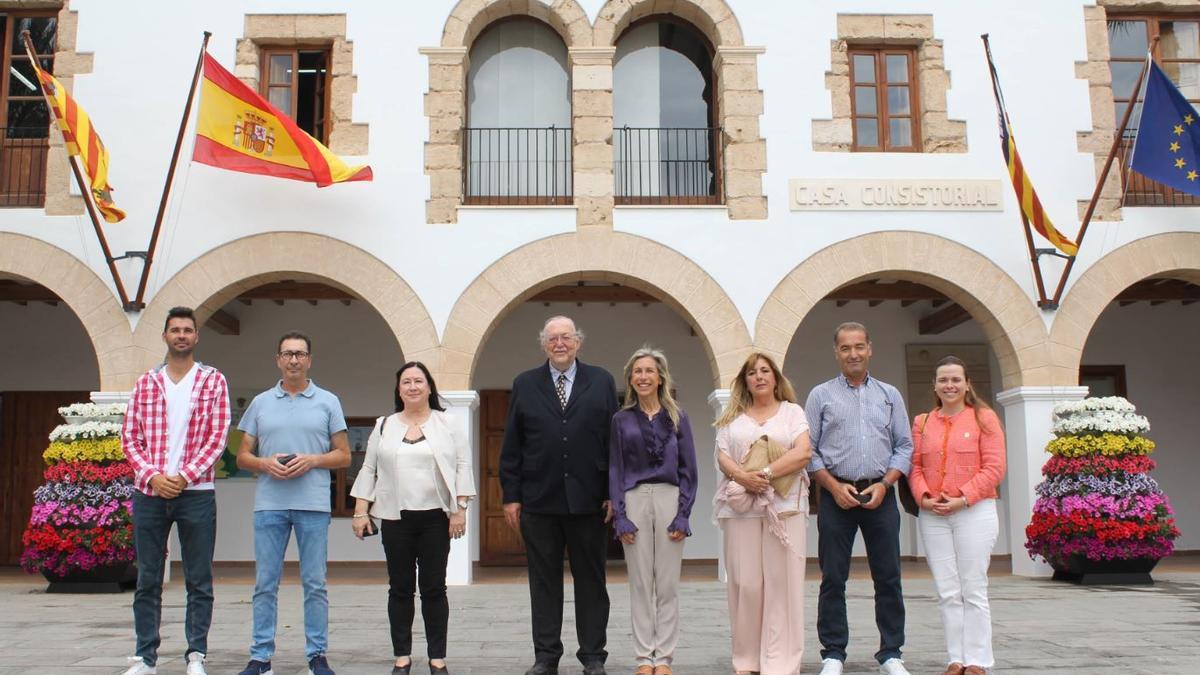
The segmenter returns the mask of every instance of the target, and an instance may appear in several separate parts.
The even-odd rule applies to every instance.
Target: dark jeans
[[[606,587],[606,526],[602,513],[583,515],[559,515],[537,514],[522,511],[520,525],[526,548],[531,602],[532,628],[536,662],[557,665],[563,653],[561,635],[563,612],[563,551],[569,551],[569,560],[573,578],[577,637],[580,646],[576,656],[584,665],[606,661],[606,632],[609,616],[609,599]]]
[[[168,539],[172,524],[177,524],[187,596],[185,620],[186,655],[195,652],[207,653],[207,639],[213,611],[213,587],[212,566],[216,534],[216,511],[215,492],[211,490],[190,490],[173,499],[147,496],[139,492],[133,494],[133,527],[138,566],[137,586],[132,604],[136,634],[136,653],[147,665],[156,666],[158,648],[160,644],[161,598]]]
[[[862,530],[874,588],[876,624],[880,634],[880,648],[874,656],[881,663],[890,658],[900,658],[904,639],[905,610],[903,602],[899,553],[899,539],[900,517],[894,490],[889,490],[880,506],[873,510],[862,508],[842,509],[829,494],[821,494],[818,522],[818,557],[822,575],[818,604],[818,636],[822,646],[821,657],[845,661],[849,637],[845,593],[851,554],[857,531]]]
[[[403,510],[401,520],[382,520],[381,536],[387,562],[389,581],[388,612],[394,656],[407,656],[412,654],[412,625],[415,613],[414,594],[419,584],[422,612],[427,643],[428,659],[444,659],[446,655],[449,607],[447,598],[446,575],[450,545],[447,515],[440,509],[420,511]]]

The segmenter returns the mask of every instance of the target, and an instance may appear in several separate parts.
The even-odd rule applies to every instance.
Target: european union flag
[[[1133,152],[1132,169],[1153,180],[1192,195],[1200,196],[1200,116],[1156,63],[1151,62],[1143,108]]]

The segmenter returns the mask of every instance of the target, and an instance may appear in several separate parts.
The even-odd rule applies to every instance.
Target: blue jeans
[[[216,504],[214,490],[190,490],[173,499],[149,496],[135,491],[132,504],[134,537],[138,566],[137,586],[132,604],[136,636],[136,653],[147,665],[156,666],[158,648],[160,644],[161,600],[169,534],[173,523],[177,525],[186,587],[185,635],[187,642],[187,654],[194,652],[207,653],[207,638],[213,611],[213,585],[212,566],[216,534]]]
[[[889,489],[883,502],[874,511],[863,508],[842,509],[828,493],[822,494],[819,503],[818,528],[818,559],[822,574],[818,602],[818,637],[822,646],[821,657],[845,661],[849,637],[845,591],[853,545],[858,529],[863,533],[869,567],[874,586],[875,619],[880,636],[880,648],[874,655],[880,664],[890,658],[900,658],[905,638],[905,611],[902,592],[899,544],[900,517],[894,489]]]
[[[277,595],[287,547],[292,529],[296,534],[304,599],[304,618],[306,641],[305,660],[328,651],[328,599],[326,587],[326,570],[329,528],[331,517],[329,512],[294,510],[254,511],[254,534],[256,565],[256,582],[253,597],[253,618],[251,660],[270,661],[275,649],[275,636],[277,621]]]

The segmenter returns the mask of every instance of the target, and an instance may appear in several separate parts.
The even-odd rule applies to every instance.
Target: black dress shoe
[[[449,671],[445,665],[441,666],[434,666],[431,662],[429,665],[431,675],[449,675]]]
[[[410,660],[410,663],[406,665],[402,666],[396,666],[394,665],[390,675],[410,675],[411,666],[412,664]]]
[[[558,675],[558,666],[545,663],[536,663],[526,671],[524,675]]]
[[[584,664],[583,671],[583,675],[606,675],[605,665],[601,662],[593,662],[588,664]]]

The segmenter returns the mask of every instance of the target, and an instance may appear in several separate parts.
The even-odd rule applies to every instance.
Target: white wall
[[[15,303],[0,302],[0,391],[18,390],[59,391],[93,391],[99,389],[99,373],[95,354],[91,341],[75,313],[63,303],[53,306],[42,303],[30,303],[24,307]]]
[[[679,402],[692,422],[700,478],[697,498],[690,521],[693,532],[685,547],[685,557],[715,559],[718,555],[717,531],[711,520],[716,468],[713,461],[715,434],[711,424],[714,418],[705,399],[713,389],[713,379],[701,337],[691,335],[689,325],[667,305],[654,303],[644,307],[639,304],[618,304],[614,306],[587,303],[581,307],[568,303],[523,303],[502,321],[483,348],[472,384],[473,389],[510,389],[513,378],[519,373],[543,363],[546,358],[537,345],[537,334],[548,317],[560,314],[570,316],[587,336],[578,358],[583,362],[604,367],[615,377],[618,390],[622,390],[623,368],[629,356],[645,342],[662,348],[669,360]]]
[[[1196,383],[1200,376],[1200,355],[1195,348],[1195,336],[1200,334],[1200,312],[1194,307],[1171,303],[1153,307],[1144,302],[1124,307],[1114,304],[1103,312],[1091,332],[1082,360],[1083,365],[1125,365],[1128,397],[1151,422],[1150,438],[1157,444],[1152,457],[1159,465],[1152,475],[1169,497],[1182,535],[1176,542],[1177,550],[1200,550],[1200,500],[1196,500],[1196,485],[1200,478],[1200,445],[1195,430]]]

